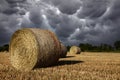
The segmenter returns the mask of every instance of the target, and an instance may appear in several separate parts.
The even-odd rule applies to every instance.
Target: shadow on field
[[[76,56],[67,56],[64,58],[71,58]]]
[[[80,63],[83,63],[85,61],[80,61],[68,60],[62,60],[58,62],[57,65],[57,66],[64,65],[68,65]]]
[[[63,60],[59,61],[55,64],[50,66],[44,67],[40,67],[38,66],[34,68],[38,69],[41,68],[54,67],[58,66],[71,65],[81,63],[85,62],[84,61],[80,61],[70,60]]]

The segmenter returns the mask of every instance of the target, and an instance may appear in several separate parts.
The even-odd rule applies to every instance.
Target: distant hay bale
[[[67,54],[67,49],[61,42],[61,51],[60,56],[61,58],[65,58]]]
[[[10,54],[10,58],[12,66],[16,68],[17,70],[24,71],[29,71],[34,68],[39,66],[40,67],[45,67],[50,66],[54,64],[58,61],[60,53],[60,43],[55,34],[47,30],[44,30],[32,28],[24,28],[26,29],[22,29],[15,32],[12,37],[10,43],[10,49],[9,47]]]
[[[80,54],[81,53],[81,49],[80,48],[76,46],[72,46],[70,49],[70,53],[73,54]]]

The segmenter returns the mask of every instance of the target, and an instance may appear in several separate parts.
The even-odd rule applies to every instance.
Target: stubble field
[[[29,72],[21,72],[16,70],[10,65],[8,57],[9,57],[9,54],[7,53],[0,53],[0,80],[120,80],[120,53],[98,53],[82,52],[82,53],[78,55],[68,54],[66,58],[61,58],[57,64],[53,66],[45,68],[37,68]]]

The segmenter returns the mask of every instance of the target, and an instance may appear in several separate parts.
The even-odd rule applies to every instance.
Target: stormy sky
[[[104,43],[111,44],[115,41],[120,39],[119,34],[120,36],[120,0],[0,0],[0,45],[2,45],[8,43],[9,43],[11,36],[15,31],[22,28],[26,28],[31,27],[36,28],[47,29],[52,31],[56,33],[56,34],[62,43],[69,45],[82,43],[86,43],[97,44]]]

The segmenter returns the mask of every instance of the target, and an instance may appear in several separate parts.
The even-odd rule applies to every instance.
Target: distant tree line
[[[96,46],[88,43],[80,43],[79,46],[84,53],[84,51],[91,52],[120,52],[120,41],[118,41],[114,42],[114,45],[112,46],[108,44],[101,44]],[[67,46],[68,51],[69,50],[71,46]]]
[[[79,46],[80,47],[82,51],[95,52],[120,52],[120,41],[115,41],[113,46],[106,44],[102,44],[95,46],[91,44],[87,43],[80,43]],[[2,46],[0,46],[0,52],[4,51],[8,51],[9,50],[9,46],[10,45],[6,44]],[[68,52],[71,46],[67,46]]]
[[[9,50],[9,46],[10,45],[6,44],[2,46],[0,46],[0,52],[7,51]]]
[[[102,44],[97,46],[91,45],[93,44],[85,43],[86,44],[81,43],[80,45],[79,43],[79,46],[83,52],[84,51],[97,52],[109,52],[114,51],[114,47],[111,47],[113,46],[106,44]]]

